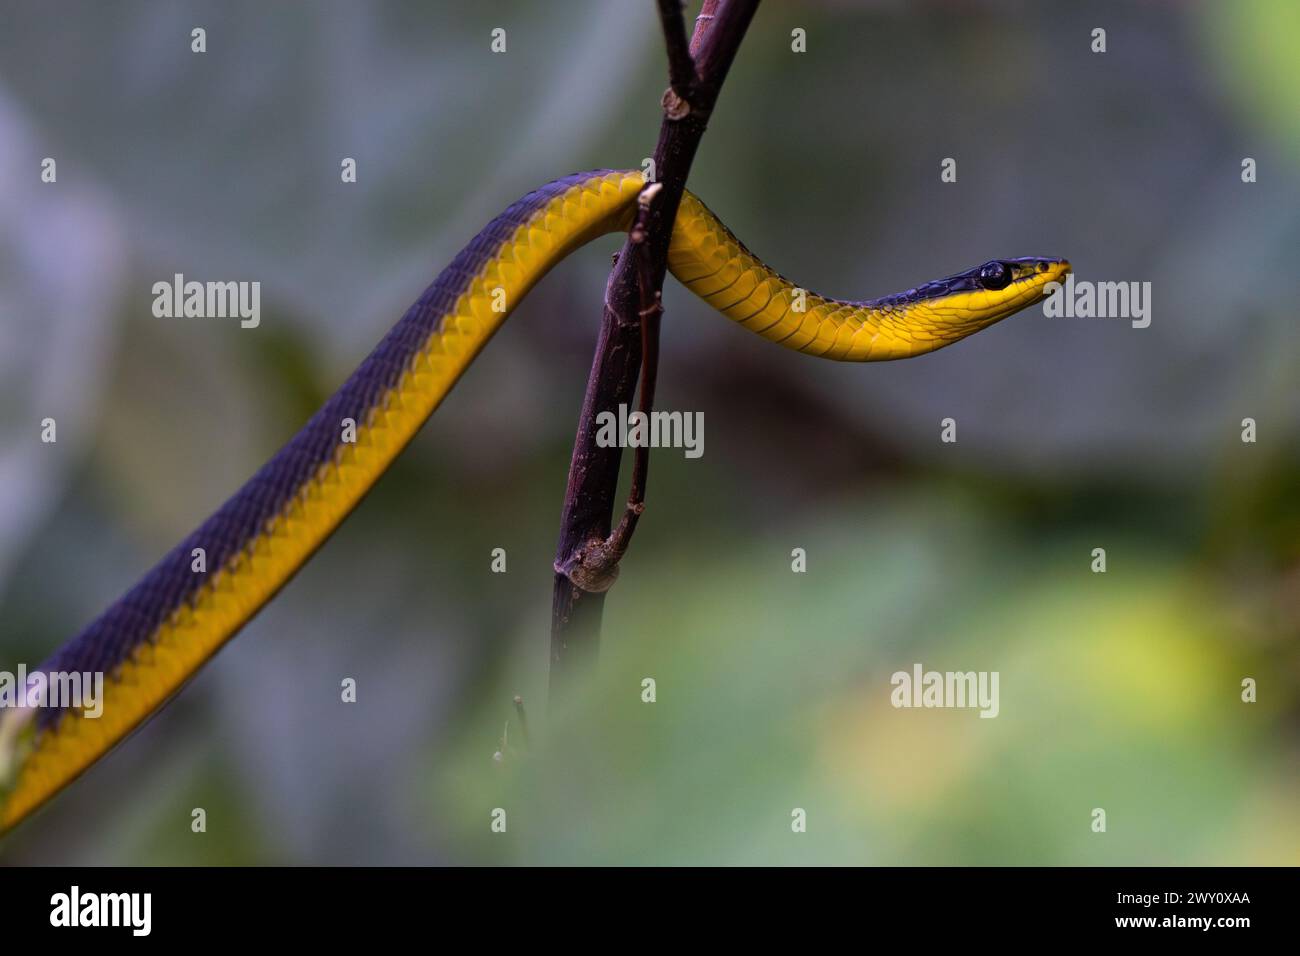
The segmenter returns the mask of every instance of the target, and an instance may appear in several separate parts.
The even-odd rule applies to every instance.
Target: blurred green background
[[[565,478],[614,236],[569,259],[535,292],[385,479],[316,559],[167,709],[0,847],[4,863],[449,863],[1292,864],[1300,862],[1300,403],[1297,398],[1300,213],[1300,8],[1293,2],[953,2],[764,3],[729,78],[689,183],[753,249],[799,283],[842,298],[882,295],[1004,255],[1068,255],[1082,279],[1151,281],[1153,324],[1022,314],[944,352],[897,364],[842,366],[771,348],[674,287],[667,291],[658,405],[705,413],[705,456],[653,455],[648,512],[608,604],[600,671],[576,699],[546,708],[551,563]],[[104,608],[288,439],[477,228],[528,189],[577,169],[638,166],[654,145],[666,66],[651,0],[539,3],[6,3],[0,14],[0,668],[34,665]],[[931,669],[1000,671],[1001,715],[892,709],[889,676],[918,662]],[[262,324],[154,319],[150,286],[172,276],[262,281]],[[37,422],[57,418],[58,445],[40,445]],[[528,747],[512,712],[516,693],[529,709]],[[42,157],[58,159],[58,185],[39,183]],[[358,184],[339,182],[342,157],[358,159]],[[942,158],[958,159],[958,183],[939,183]],[[957,444],[938,441],[943,417],[958,420]],[[508,810],[508,833],[489,832],[492,808]],[[192,27],[207,29],[208,53],[190,53]],[[341,678],[358,680],[358,703],[340,702]],[[191,808],[207,809],[208,833],[190,832]],[[1242,678],[1258,680],[1258,703],[1240,702]],[[508,574],[489,572],[495,547],[508,550]],[[1242,157],[1258,161],[1258,183],[1241,183]],[[808,833],[791,833],[791,808],[807,810]],[[807,549],[808,573],[791,573],[792,548]],[[507,29],[507,53],[489,51],[492,28]],[[1258,421],[1258,443],[1239,440],[1243,417]],[[656,678],[657,703],[641,703],[642,678]],[[1095,547],[1107,549],[1108,573],[1090,572]],[[1095,26],[1107,29],[1107,53],[1089,50]],[[793,28],[807,30],[807,53],[790,52]],[[1092,808],[1107,810],[1107,833],[1091,832]]]

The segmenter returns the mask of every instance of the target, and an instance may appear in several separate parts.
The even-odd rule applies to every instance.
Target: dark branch
[[[641,410],[651,410],[657,362],[660,295],[666,271],[668,243],[689,170],[729,67],[758,5],[758,0],[705,0],[688,50],[693,54],[689,84],[682,80],[684,70],[677,33],[682,21],[674,0],[659,0],[673,83],[689,87],[685,111],[665,94],[665,113],[653,159],[659,182],[646,190],[634,225],[609,277],[597,347],[584,399],[569,474],[555,565],[551,652],[551,681],[553,696],[594,661],[598,645],[604,594],[616,579],[620,559],[642,512],[648,467],[648,452],[639,448],[627,508],[617,531],[610,535],[622,450],[617,446],[605,448],[596,445],[596,416],[631,403],[641,371]]]
[[[696,24],[689,47],[689,51],[693,58],[698,56],[700,48],[712,27],[712,22],[716,17],[717,10],[723,0],[703,0],[700,13],[696,19]],[[752,9],[750,14],[752,18]]]

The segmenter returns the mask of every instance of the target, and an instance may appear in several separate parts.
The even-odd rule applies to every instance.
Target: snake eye
[[[986,289],[995,291],[1005,288],[1009,283],[1011,279],[1010,271],[1002,262],[994,260],[987,263],[979,269],[978,276],[980,284]]]

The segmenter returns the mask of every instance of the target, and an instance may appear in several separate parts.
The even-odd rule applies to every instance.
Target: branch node
[[[663,188],[662,182],[653,182],[646,185],[638,195],[638,205],[643,210],[648,210]]]
[[[661,105],[667,118],[673,121],[679,121],[689,115],[692,109],[690,102],[678,94],[673,88],[669,87],[665,91],[661,100]]]
[[[622,556],[613,545],[616,534],[607,539],[594,538],[563,562],[556,562],[555,567],[556,572],[563,575],[579,590],[589,593],[603,593],[609,590],[617,579],[619,571],[618,561]]]

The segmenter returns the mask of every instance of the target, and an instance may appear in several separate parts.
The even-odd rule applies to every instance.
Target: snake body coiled
[[[601,170],[564,177],[528,194],[493,220],[459,253],[340,388],[295,436],[222,506],[156,564],[137,584],[41,666],[43,672],[104,672],[102,715],[93,719],[75,708],[22,708],[0,712],[0,833],[16,825],[156,711],[280,589],[350,512],[417,432],[532,286],[569,253],[599,235],[629,228],[644,181],[636,171]],[[1070,265],[1058,259],[995,260],[976,269],[884,298],[855,303],[820,297],[794,286],[753,256],[699,200],[687,192],[674,223],[668,269],[687,287],[746,328],[793,349],[850,362],[902,358],[939,349],[1043,298],[1046,284],[1062,279]]]

